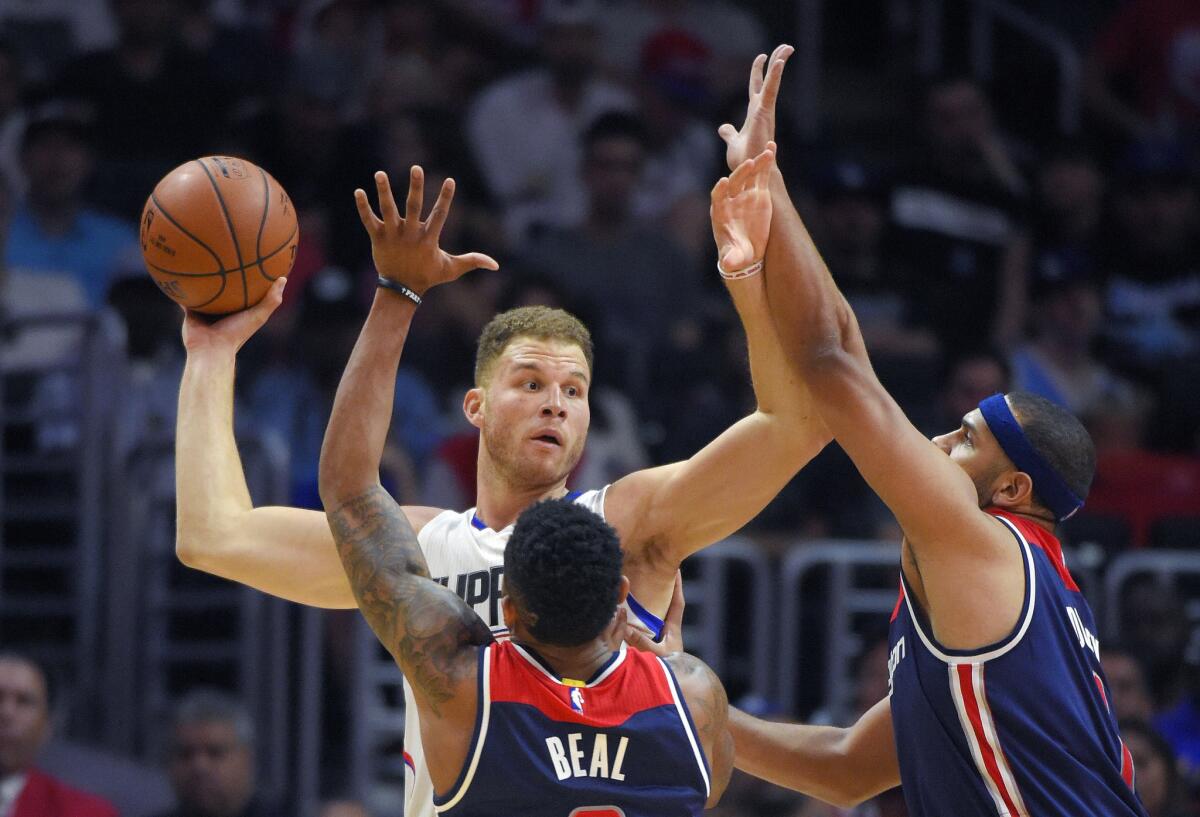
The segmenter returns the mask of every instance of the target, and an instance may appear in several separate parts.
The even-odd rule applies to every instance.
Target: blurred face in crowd
[[[46,206],[69,206],[77,204],[81,196],[84,185],[92,170],[93,158],[91,149],[82,138],[66,129],[51,129],[37,136],[24,147],[22,154],[23,165],[28,181],[28,194],[32,204]]]
[[[972,158],[978,156],[981,145],[991,137],[992,119],[989,106],[980,88],[972,82],[961,80],[938,86],[931,90],[926,100],[925,121],[926,129],[931,145],[936,152],[955,159]]]
[[[36,755],[49,736],[50,726],[46,683],[37,667],[20,660],[4,658],[0,660],[0,778],[22,771],[31,765]]]
[[[1134,657],[1126,653],[1108,650],[1102,654],[1101,663],[1108,682],[1113,711],[1118,720],[1138,720],[1149,721],[1153,715],[1153,706],[1150,698],[1144,673]]]
[[[319,813],[319,817],[369,817],[367,810],[362,804],[356,801],[341,800],[339,801],[331,801],[323,804]]]
[[[543,34],[542,49],[544,57],[552,74],[560,82],[569,85],[583,83],[591,74],[596,63],[597,35],[595,27],[589,23],[552,25],[546,28]]]
[[[111,0],[111,6],[124,41],[132,45],[142,45],[159,44],[167,42],[174,36],[181,18],[181,7],[178,0]]]
[[[876,200],[864,194],[845,193],[832,197],[820,207],[820,215],[825,228],[824,241],[835,253],[856,254],[875,250],[879,245],[883,233],[884,219],[882,209]]]
[[[1043,316],[1039,322],[1039,329],[1053,337],[1063,344],[1075,348],[1086,348],[1098,334],[1102,318],[1102,300],[1098,288],[1092,284],[1080,283],[1046,296],[1040,306]]]
[[[1104,187],[1102,176],[1095,164],[1084,157],[1055,159],[1044,166],[1038,175],[1038,194],[1042,210],[1050,219],[1052,228],[1067,238],[1084,239],[1097,225],[1100,218]]]
[[[233,723],[225,721],[198,721],[178,725],[174,736],[169,767],[169,775],[178,800],[187,812],[202,817],[232,817],[240,812],[252,797],[254,784],[253,753],[239,738]]]
[[[599,139],[592,143],[585,158],[584,177],[589,192],[593,214],[609,220],[623,220],[630,211],[632,197],[639,180],[645,156],[644,148],[636,138],[613,136]]]
[[[1175,259],[1190,250],[1196,238],[1200,212],[1195,187],[1178,180],[1159,179],[1141,182],[1118,190],[1115,206],[1116,216],[1124,234],[1136,254],[1141,257]]]
[[[977,409],[978,404],[985,398],[999,392],[1007,392],[1008,386],[1005,371],[998,362],[989,357],[982,356],[967,358],[959,362],[951,372],[943,397],[943,404],[948,417],[960,418]]]
[[[1169,762],[1140,731],[1128,730],[1121,736],[1130,752],[1136,772],[1135,785],[1136,791],[1141,799],[1149,817],[1168,817],[1165,812],[1171,795],[1171,780],[1172,776]]]
[[[584,352],[575,342],[517,336],[512,340],[491,366],[482,386],[469,390],[464,405],[469,421],[481,429],[481,459],[511,484],[547,489],[565,479],[581,458],[590,422],[588,395],[591,375]]]

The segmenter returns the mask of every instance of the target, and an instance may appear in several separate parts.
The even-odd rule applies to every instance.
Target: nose
[[[566,404],[561,389],[554,387],[545,390],[546,399],[541,409],[542,416],[547,417],[554,417],[565,418],[566,412]]]
[[[951,453],[952,447],[951,434],[941,434],[933,437],[931,441],[937,447],[944,453],[948,455]]]

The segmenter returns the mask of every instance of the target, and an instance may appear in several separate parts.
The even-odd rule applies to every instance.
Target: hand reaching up
[[[740,130],[727,123],[720,126],[717,132],[726,144],[726,159],[731,172],[745,161],[759,154],[767,148],[767,144],[775,139],[776,103],[785,63],[795,50],[792,46],[784,44],[777,47],[770,56],[760,55],[755,59],[750,72],[748,103],[746,117]]]
[[[742,162],[732,174],[719,180],[712,190],[710,211],[713,233],[718,251],[718,263],[724,272],[733,273],[747,268],[762,260],[765,255],[773,209],[768,185],[775,158],[775,142],[768,142],[765,150],[753,158]]]

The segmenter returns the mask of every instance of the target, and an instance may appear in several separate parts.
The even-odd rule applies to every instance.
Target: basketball
[[[298,218],[287,194],[270,174],[247,160],[225,156],[207,156],[180,165],[160,180],[147,200],[141,217],[140,238],[143,259],[152,278],[165,294],[187,308],[209,314],[225,314],[245,309],[259,302],[275,279],[288,273],[294,262],[298,239]]]

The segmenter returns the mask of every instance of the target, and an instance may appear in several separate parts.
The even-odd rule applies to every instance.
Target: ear
[[[502,617],[505,625],[511,632],[518,619],[518,614],[516,606],[511,595],[506,594],[501,597],[501,605]]]
[[[477,428],[482,429],[485,400],[485,390],[481,387],[473,387],[466,392],[463,402],[463,413],[470,424]]]
[[[1001,508],[1014,509],[1034,504],[1034,497],[1031,477],[1023,471],[1011,470],[1003,473],[993,485],[991,504]]]

